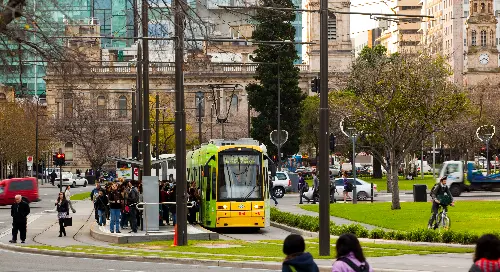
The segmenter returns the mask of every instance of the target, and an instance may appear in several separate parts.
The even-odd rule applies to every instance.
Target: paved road
[[[31,212],[32,215],[39,214],[46,210],[53,209],[54,207],[54,203],[57,198],[59,192],[59,188],[48,185],[44,185],[39,188],[39,194],[41,201],[30,204]],[[6,230],[11,228],[12,220],[10,213],[10,206],[0,206],[0,233]],[[75,194],[83,192],[90,192],[94,188],[90,185],[86,187],[79,187],[71,189],[72,194]]]
[[[159,271],[179,272],[192,271],[196,272],[201,271],[217,272],[222,271],[234,271],[238,272],[250,270],[246,269],[241,269],[229,267],[211,267],[191,265],[182,264],[160,263],[121,261],[100,260],[83,258],[61,257],[32,254],[6,251],[0,250],[0,255],[3,260],[10,260],[2,263],[1,271],[18,272],[30,271],[47,272],[53,272],[62,271],[66,272],[87,271],[103,271],[128,272],[132,271],[139,272],[145,271],[152,272]],[[274,271],[272,270],[259,270],[262,271]]]

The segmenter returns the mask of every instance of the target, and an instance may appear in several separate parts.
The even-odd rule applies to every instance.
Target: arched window
[[[485,3],[481,3],[481,13],[484,13],[486,11],[485,7]]]
[[[493,30],[490,30],[490,41],[492,46],[496,46],[495,45],[494,33]]]
[[[337,35],[336,30],[337,25],[336,18],[335,14],[331,13],[329,13],[328,16],[328,40],[336,40]]]
[[[486,31],[487,30],[482,30],[481,33],[481,46],[484,47],[485,47],[487,43],[486,34],[487,36]]]
[[[233,94],[231,98],[231,110],[238,111],[238,96],[235,94]]]
[[[473,6],[473,12],[477,12],[477,3],[474,3]]]
[[[472,46],[476,46],[476,32],[474,29],[471,34],[472,38],[471,36],[471,44]]]
[[[73,148],[73,144],[71,142],[67,142],[64,147],[65,159],[65,160],[72,161],[73,161],[74,155]]]
[[[119,113],[119,117],[127,117],[127,97],[123,95],[119,97],[118,102]]]
[[[74,103],[73,99],[73,95],[71,93],[67,93],[65,94],[64,95],[63,106],[64,111],[63,114],[64,118],[72,118],[73,116],[73,103]]]
[[[97,112],[99,117],[104,118],[106,115],[106,100],[104,96],[99,96],[97,99]]]
[[[0,101],[5,101],[6,99],[6,95],[4,93],[0,93]]]

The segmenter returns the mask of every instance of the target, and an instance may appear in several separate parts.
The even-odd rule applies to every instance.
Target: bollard
[[[374,195],[373,188],[373,183],[371,183],[371,203],[373,203],[373,196]]]

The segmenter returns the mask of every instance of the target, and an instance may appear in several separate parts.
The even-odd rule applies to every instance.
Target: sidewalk
[[[315,212],[305,210],[299,207],[298,201],[299,203],[299,198],[298,194],[294,195],[286,195],[282,198],[278,200],[279,204],[275,207],[284,212],[288,212],[294,214],[314,216],[316,217],[320,215]],[[380,227],[375,226],[346,219],[334,216],[330,216],[330,221],[338,225],[349,224],[359,224],[363,226],[369,230],[375,229]],[[345,203],[337,202],[336,206],[337,205],[349,205],[349,203]],[[308,203],[305,200],[304,203]]]

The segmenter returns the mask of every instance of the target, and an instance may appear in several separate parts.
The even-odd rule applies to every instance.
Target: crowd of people
[[[121,233],[121,230],[130,228],[130,233],[136,233],[142,222],[142,207],[140,203],[143,202],[143,195],[142,185],[136,181],[118,179],[114,181],[103,182],[103,180],[96,182],[96,186],[90,194],[91,199],[94,205],[96,222],[101,226],[106,226],[109,220],[110,233]],[[176,185],[174,179],[160,181],[159,186],[159,199],[161,203],[170,202],[170,204],[162,204],[158,205],[159,221],[160,226],[170,225],[170,221],[174,226],[176,223],[176,205],[171,203],[176,203]],[[190,224],[194,224],[198,221],[197,217],[200,203],[200,192],[195,182],[191,182],[187,192],[189,205],[187,218]]]

